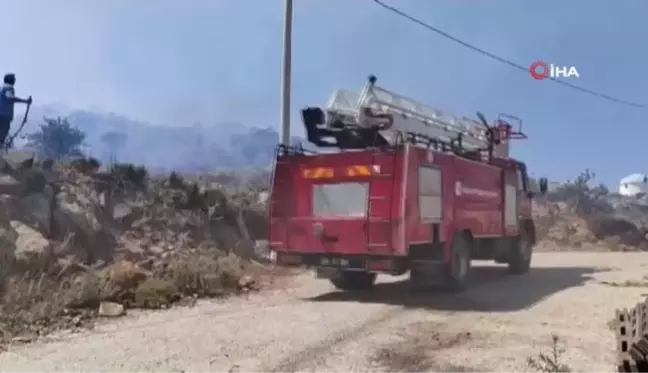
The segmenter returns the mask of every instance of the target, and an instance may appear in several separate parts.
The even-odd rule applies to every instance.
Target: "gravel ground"
[[[122,319],[101,324],[91,331],[74,334],[61,334],[29,345],[13,346],[0,356],[0,368],[4,371],[416,371],[528,371],[526,358],[551,348],[551,335],[556,333],[565,344],[564,362],[577,371],[609,371],[613,369],[615,344],[614,335],[607,326],[616,308],[633,306],[648,289],[607,286],[600,281],[640,280],[648,269],[648,253],[536,253],[533,271],[521,277],[508,277],[504,268],[486,264],[475,269],[472,289],[458,295],[433,292],[413,294],[405,290],[404,278],[382,278],[374,291],[358,294],[335,292],[327,281],[314,279],[310,274],[301,275],[285,288],[222,302],[203,302],[192,308],[180,308],[166,311],[133,313]]]

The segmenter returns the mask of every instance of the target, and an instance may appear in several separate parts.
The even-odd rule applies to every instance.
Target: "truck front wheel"
[[[371,288],[374,284],[377,276],[376,273],[352,271],[340,271],[335,277],[330,279],[332,283],[337,289],[344,290],[363,290]]]
[[[518,237],[514,241],[512,245],[512,249],[510,254],[508,266],[509,273],[514,274],[523,274],[529,272],[533,250],[533,246],[528,237],[526,229],[522,229]]]

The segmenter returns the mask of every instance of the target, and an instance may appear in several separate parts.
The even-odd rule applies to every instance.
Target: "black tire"
[[[510,274],[522,274],[527,273],[530,269],[533,251],[533,246],[528,236],[526,229],[523,228],[520,232],[519,236],[513,241],[508,266],[508,270]]]
[[[454,292],[459,292],[465,290],[467,287],[471,269],[471,242],[470,238],[463,234],[459,234],[454,237],[451,250],[452,260],[444,269],[444,287],[448,290]]]
[[[376,273],[365,272],[351,271],[342,271],[335,277],[330,280],[334,286],[338,289],[343,290],[365,290],[371,288],[375,283],[376,277],[377,277]]]

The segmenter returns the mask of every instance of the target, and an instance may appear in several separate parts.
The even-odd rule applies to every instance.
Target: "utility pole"
[[[291,76],[292,42],[292,24],[293,0],[284,0],[284,22],[283,45],[282,87],[281,110],[281,120],[282,130],[281,143],[285,145],[290,145],[290,122]]]

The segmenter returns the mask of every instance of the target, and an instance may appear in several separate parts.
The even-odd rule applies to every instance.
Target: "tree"
[[[584,215],[590,215],[596,213],[605,213],[610,212],[612,208],[605,198],[609,193],[609,189],[602,183],[596,186],[592,186],[594,183],[596,175],[588,168],[572,181],[568,181],[551,193],[550,199],[564,201],[573,206],[577,214]]]
[[[110,163],[114,164],[116,161],[117,153],[122,150],[125,145],[127,141],[127,135],[121,132],[115,131],[111,131],[103,134],[100,138],[100,140],[108,150],[110,152],[109,159]]]
[[[82,146],[86,136],[81,130],[71,125],[66,118],[57,117],[56,119],[44,117],[45,124],[41,124],[38,131],[27,135],[28,145],[43,156],[56,159],[68,156],[77,156],[82,155],[81,146]]]
[[[117,151],[124,147],[126,143],[127,139],[127,135],[121,132],[115,131],[111,131],[109,132],[103,133],[99,140],[112,151]]]

